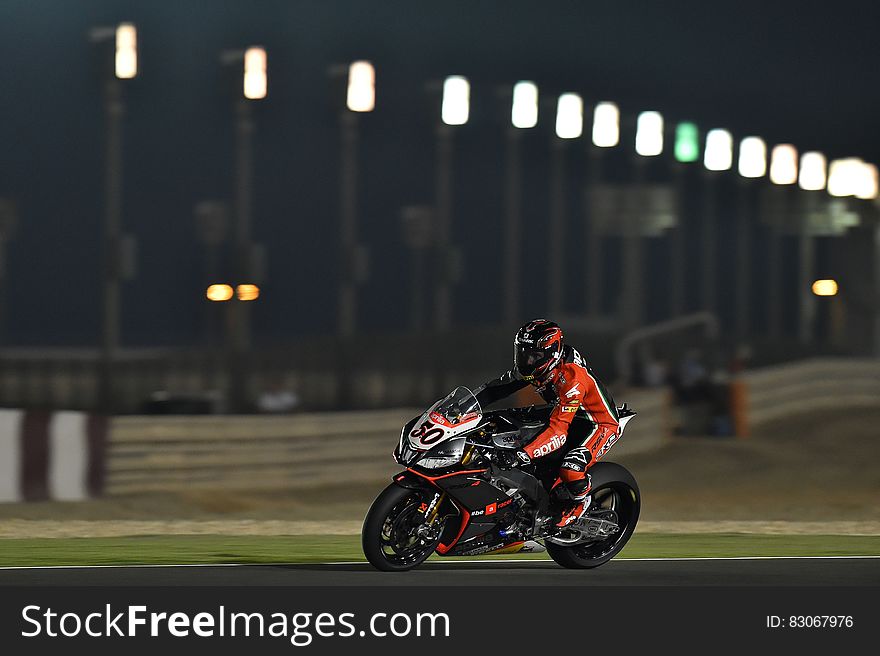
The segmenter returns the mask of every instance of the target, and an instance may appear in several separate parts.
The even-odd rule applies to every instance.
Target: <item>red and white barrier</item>
[[[0,410],[0,502],[52,500],[82,500],[99,495],[103,487],[104,457],[107,428],[107,421],[105,417],[78,412],[66,412]]]

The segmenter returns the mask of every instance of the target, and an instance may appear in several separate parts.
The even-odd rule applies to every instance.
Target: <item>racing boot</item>
[[[577,500],[575,504],[567,510],[563,511],[560,519],[556,525],[556,529],[562,529],[579,520],[589,509],[591,501],[591,495],[587,495],[580,500]]]

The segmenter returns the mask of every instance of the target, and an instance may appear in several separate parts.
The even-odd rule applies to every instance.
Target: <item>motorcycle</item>
[[[564,485],[553,488],[565,450],[560,448],[541,458],[522,463],[516,454],[546,427],[553,405],[483,411],[475,395],[466,387],[458,387],[403,427],[393,458],[404,467],[374,501],[366,514],[362,531],[362,547],[367,560],[380,571],[407,571],[423,563],[434,552],[441,556],[468,556],[545,550],[561,566],[569,568],[595,568],[609,561],[625,546],[637,524],[640,508],[640,490],[630,471],[618,464],[602,460],[591,465],[592,502],[586,515],[563,529],[556,528],[553,507],[570,499]],[[576,440],[594,427],[587,413],[580,408],[570,426],[568,439]],[[618,408],[620,431],[605,447],[610,448],[636,413],[624,405]]]

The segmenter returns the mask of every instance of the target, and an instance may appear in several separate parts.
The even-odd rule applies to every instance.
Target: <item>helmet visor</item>
[[[514,344],[514,363],[516,371],[522,376],[526,378],[533,376],[543,367],[549,359],[549,355],[545,350],[531,346],[519,344]]]

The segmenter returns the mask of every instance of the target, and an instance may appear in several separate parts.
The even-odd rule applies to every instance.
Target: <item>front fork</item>
[[[427,507],[424,512],[426,519],[426,524],[429,526],[433,525],[436,520],[439,513],[439,510],[447,495],[445,491],[443,492],[436,492],[431,502]]]

